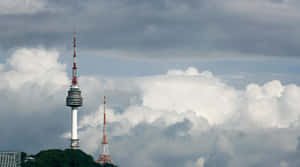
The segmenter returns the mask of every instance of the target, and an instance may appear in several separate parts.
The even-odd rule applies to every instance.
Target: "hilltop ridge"
[[[117,167],[116,165],[110,164],[99,164],[94,161],[93,157],[87,154],[80,150],[67,149],[63,150],[55,149],[51,149],[49,150],[44,150],[35,155],[32,155],[33,159],[27,159],[26,161],[26,153],[22,153],[22,167]]]

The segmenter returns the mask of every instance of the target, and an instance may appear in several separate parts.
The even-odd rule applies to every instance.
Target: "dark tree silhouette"
[[[74,150],[68,149],[64,150],[52,149],[54,150],[50,150],[42,151],[35,155],[33,155],[34,159],[35,160],[30,160],[26,161],[25,158],[26,157],[26,153],[22,153],[22,167],[117,167],[116,165],[110,164],[99,164],[95,162],[91,156],[87,154],[80,150]]]

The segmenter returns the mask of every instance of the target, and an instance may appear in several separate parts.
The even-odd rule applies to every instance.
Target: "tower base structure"
[[[79,149],[79,139],[71,139],[71,146],[70,144],[71,149]]]
[[[113,164],[113,162],[110,155],[100,155],[99,160],[95,161],[101,164]]]

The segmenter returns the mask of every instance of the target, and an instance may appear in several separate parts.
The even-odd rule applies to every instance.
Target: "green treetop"
[[[22,153],[22,167],[117,167],[116,165],[110,164],[99,164],[95,162],[91,156],[87,154],[80,150],[74,150],[68,149],[64,150],[52,149],[54,150],[50,150],[42,151],[37,154],[32,156],[35,160],[25,159],[26,155],[27,154]]]

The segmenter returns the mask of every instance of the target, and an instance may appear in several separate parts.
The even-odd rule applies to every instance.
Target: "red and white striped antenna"
[[[72,86],[77,86],[78,82],[77,81],[77,71],[76,56],[76,32],[74,32],[73,37],[73,65],[72,72],[73,70],[72,75]]]
[[[106,137],[106,96],[104,96],[104,110],[103,125],[103,139],[102,144],[108,144]]]
[[[106,96],[104,96],[104,109],[103,107],[104,111],[103,124],[103,136],[101,146],[102,144],[102,150],[100,154],[99,159],[96,161],[99,163],[104,164],[108,163],[113,164],[113,162],[110,155],[109,151],[107,138],[106,133]]]

